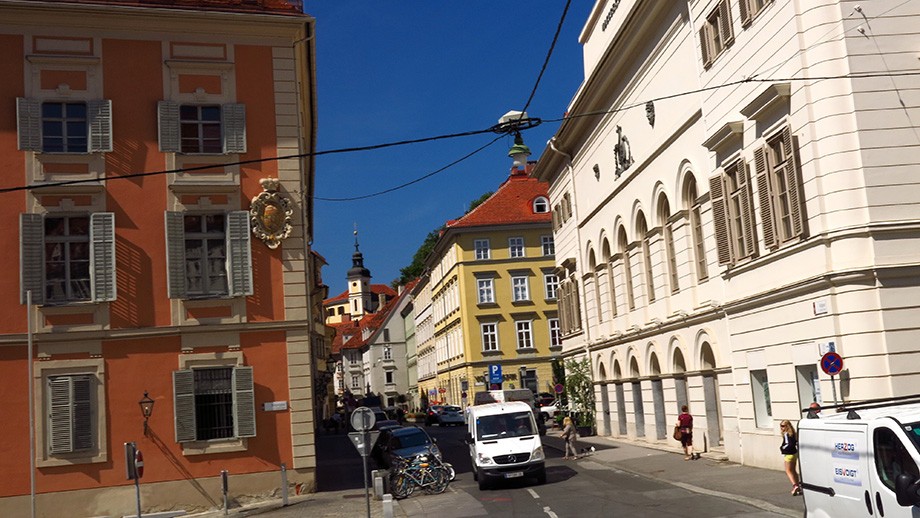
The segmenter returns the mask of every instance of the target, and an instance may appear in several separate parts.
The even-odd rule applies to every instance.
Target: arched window
[[[685,205],[689,211],[690,227],[694,259],[698,281],[702,281],[708,279],[708,273],[703,234],[701,215],[701,205],[698,197],[697,188],[695,180],[691,175],[687,177],[685,192]]]
[[[533,213],[544,213],[549,212],[549,203],[546,197],[541,196],[536,198],[533,202]]]
[[[603,322],[603,314],[601,302],[599,283],[599,278],[597,272],[596,257],[593,248],[589,252],[589,273],[591,277],[593,285],[593,296],[596,308],[598,323]]]
[[[650,255],[649,236],[646,221],[643,214],[640,211],[637,217],[637,236],[641,243],[642,257],[645,273],[647,287],[648,299],[649,303],[655,300],[654,277]]]
[[[618,234],[618,244],[619,252],[622,256],[624,271],[624,281],[628,307],[631,310],[635,309],[635,302],[633,290],[633,282],[628,249],[628,241],[624,227],[620,227]]]
[[[671,226],[669,222],[670,214],[670,208],[666,198],[663,193],[659,198],[658,211],[659,226],[661,225],[667,262],[668,276],[672,293],[679,291],[677,264],[676,254]]]
[[[617,312],[615,291],[612,259],[609,241],[605,237],[602,244],[602,256],[606,269],[608,288],[608,293],[611,315],[612,317],[616,316]]]

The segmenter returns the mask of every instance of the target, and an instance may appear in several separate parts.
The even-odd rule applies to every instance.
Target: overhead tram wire
[[[536,80],[530,96],[521,112],[526,114],[526,111],[533,99],[552,55],[566,17],[571,1],[572,0],[568,0],[561,16],[553,39],[539,74]]]
[[[486,129],[366,146],[336,149],[246,160],[216,165],[199,166],[121,175],[92,179],[73,180],[4,188],[0,188],[0,194],[54,187],[90,183],[107,182],[111,180],[137,178],[175,173],[191,172],[229,166],[235,166],[315,156],[381,149],[391,147],[489,133],[510,134],[517,130],[529,129],[545,122],[562,122],[570,119],[615,113],[639,107],[644,107],[649,100],[656,102],[747,83],[789,82],[800,81],[818,82],[827,80],[875,78],[884,77],[920,76],[920,71],[907,71],[903,72],[893,72],[786,78],[767,78],[751,77],[725,83],[653,98],[608,110],[600,110],[571,115],[555,119],[542,120],[535,118],[503,124],[498,124]],[[439,170],[411,181],[401,186],[376,193],[353,198],[322,198],[314,196],[314,199],[326,201],[346,201],[361,199],[389,192],[415,183],[436,174],[484,149],[495,142],[494,140],[479,149]]]

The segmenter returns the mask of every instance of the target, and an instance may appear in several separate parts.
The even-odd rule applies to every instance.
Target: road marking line
[[[544,507],[544,512],[551,518],[558,518],[558,516],[552,511],[550,507]]]
[[[531,488],[527,488],[528,493],[535,499],[539,499],[539,495]]]

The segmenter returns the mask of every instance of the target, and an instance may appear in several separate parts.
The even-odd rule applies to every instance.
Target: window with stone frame
[[[508,239],[509,247],[509,258],[521,258],[525,257],[524,237],[512,237]]]
[[[528,278],[525,276],[512,276],[512,301],[517,302],[529,301],[530,299]]]
[[[545,256],[555,255],[554,238],[552,235],[543,235],[541,238],[541,242],[542,254]]]
[[[691,179],[688,184],[687,189],[687,197],[686,204],[689,208],[689,218],[691,238],[694,260],[696,266],[697,280],[700,282],[708,278],[708,266],[706,255],[701,213],[702,213],[702,203],[698,195],[697,187],[695,181]]]
[[[187,213],[167,211],[166,215],[168,298],[187,299],[200,299],[245,296],[253,294],[251,263],[249,213],[244,211]]]
[[[485,278],[481,279],[477,279],[478,297],[478,304],[490,304],[495,303],[494,292],[494,280],[491,278]]]
[[[729,0],[719,0],[716,6],[706,17],[699,31],[703,66],[709,68],[718,55],[733,43],[734,38]]]
[[[545,299],[550,300],[557,299],[558,293],[558,289],[559,283],[556,274],[548,273],[544,275],[544,281]]]
[[[237,366],[235,367],[210,367],[183,369],[173,372],[174,403],[176,442],[186,442],[255,437],[256,433],[253,367]]]
[[[48,443],[49,453],[53,455],[74,453],[91,450],[95,447],[95,435],[93,415],[96,385],[95,387],[96,376],[88,374],[72,375],[51,376],[47,378],[47,391],[48,403],[47,426],[50,439]]]
[[[753,198],[748,169],[743,160],[739,158],[724,166],[721,174],[710,178],[710,192],[719,264],[733,265],[756,256],[757,252],[756,236],[754,228]]]
[[[765,246],[769,249],[774,249],[791,242],[797,242],[805,236],[805,216],[802,201],[802,187],[795,143],[789,128],[785,127],[777,133],[767,138],[764,146],[755,149],[754,158],[763,233]]]
[[[112,109],[110,100],[67,100],[24,98],[17,98],[18,150],[54,154],[82,154],[112,151]]]
[[[562,343],[560,322],[558,318],[550,318],[547,320],[548,324],[550,341],[550,348],[562,348]]]
[[[741,22],[742,27],[743,26],[747,27],[760,12],[771,0],[739,0],[739,6]]]
[[[180,103],[169,101],[159,101],[158,106],[159,140],[159,151],[166,153],[199,154],[237,154],[246,152],[245,109],[244,104],[210,104]]]
[[[474,242],[474,251],[476,260],[485,260],[490,259],[490,244],[489,239],[475,239]]]
[[[530,349],[534,347],[532,331],[532,321],[528,320],[519,320],[515,322],[517,342],[517,349]]]
[[[26,299],[26,292],[32,292],[32,304],[58,304],[112,301],[116,300],[115,235],[114,213],[52,213],[40,214],[26,213],[20,215],[20,271],[22,304]]]
[[[482,350],[485,352],[493,352],[499,350],[497,323],[481,323],[481,328]]]

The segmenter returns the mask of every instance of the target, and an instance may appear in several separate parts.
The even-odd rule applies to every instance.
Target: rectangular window
[[[703,232],[701,213],[702,211],[701,204],[696,195],[696,189],[694,185],[692,192],[691,199],[690,221],[692,238],[692,242],[694,249],[698,279],[702,281],[708,278],[708,270]]]
[[[796,381],[799,397],[799,409],[806,408],[812,403],[822,404],[822,400],[820,388],[820,383],[816,365],[804,365],[796,366]]]
[[[483,351],[489,352],[490,351],[499,351],[497,325],[496,323],[483,323],[481,326],[481,332]]]
[[[802,238],[804,234],[805,222],[801,202],[801,187],[795,155],[794,145],[790,129],[786,127],[778,134],[769,138],[764,147],[755,149],[755,171],[757,182],[765,245],[771,249]]]
[[[384,329],[383,332],[383,339],[385,342],[389,342],[390,340],[390,330],[388,329]]]
[[[227,276],[226,265],[227,257],[225,227],[225,218],[223,213],[211,214],[186,215],[184,219],[185,223],[185,241],[186,275],[188,294],[193,297],[198,296],[221,296],[227,294]]]
[[[753,19],[762,9],[768,0],[739,0],[739,8],[741,15],[741,22],[743,26],[749,25]]]
[[[390,347],[385,347],[383,351],[383,359],[388,360],[392,359],[392,351]]]
[[[772,410],[769,386],[766,370],[755,370],[751,372],[751,387],[752,391],[755,415],[755,425],[759,428],[771,428],[773,423],[772,414]]]
[[[175,425],[177,442],[187,442],[252,437],[256,436],[254,387],[252,367],[210,367],[178,370],[173,372]]]
[[[393,371],[388,371],[386,372],[385,373],[385,383],[390,384],[394,383],[394,380]]]
[[[481,304],[494,303],[495,301],[494,296],[493,279],[477,279],[478,293],[478,303]]]
[[[220,105],[182,105],[179,110],[180,120],[181,152],[192,154],[218,154],[222,152],[221,123]]]
[[[513,237],[509,239],[509,256],[512,258],[517,258],[524,257],[525,255],[524,241],[523,237]]]
[[[561,332],[560,323],[558,318],[549,318],[548,321],[550,341],[550,348],[561,348],[562,346]]]
[[[518,349],[529,349],[534,347],[532,335],[532,325],[531,321],[516,321],[516,325],[517,345]]]
[[[359,377],[353,374],[352,378],[351,387],[354,388],[360,388]]]
[[[46,153],[91,153],[112,151],[111,116],[111,100],[71,101],[46,101],[30,98],[16,98],[18,140],[18,149],[22,151],[32,151]]]
[[[529,301],[530,299],[529,293],[528,278],[523,276],[512,277],[512,299],[514,302]]]
[[[542,252],[544,256],[555,255],[554,243],[554,239],[552,235],[545,235],[541,237],[541,242]]]
[[[86,153],[88,148],[87,113],[87,107],[85,102],[43,102],[42,107],[42,151],[49,153]]]
[[[743,160],[739,159],[723,167],[723,174],[710,178],[710,192],[713,209],[713,219],[717,244],[717,250],[720,264],[734,264],[742,260],[755,257],[757,248],[755,239],[753,205],[753,198],[748,171]]]
[[[81,216],[48,216],[44,217],[45,302],[83,301],[91,299],[90,280],[90,219],[88,215]]]
[[[704,67],[708,68],[719,54],[726,48],[733,43],[733,30],[731,20],[731,14],[729,6],[729,0],[720,0],[717,6],[706,18],[699,32]]]
[[[558,285],[558,277],[554,274],[544,274],[544,280],[545,296],[547,300],[557,299]]]
[[[249,216],[247,211],[233,211],[225,213],[192,214],[181,212],[166,212],[167,251],[169,298],[212,298],[250,295],[254,292],[252,284]]]
[[[475,260],[485,260],[490,259],[490,244],[488,239],[479,239],[474,240]]]
[[[48,413],[47,428],[49,432],[49,454],[61,454],[92,450],[95,446],[94,442],[93,401],[95,397],[94,375],[66,375],[49,377],[47,391],[48,399],[47,403]]]
[[[168,101],[159,101],[158,106],[159,140],[159,151],[165,153],[206,154],[246,153],[245,110],[244,104],[184,104]]]
[[[37,214],[27,213],[20,215],[20,273],[23,302],[27,291],[31,291],[33,304],[58,304],[72,302],[92,301],[96,302],[116,300],[115,275],[115,226],[113,213],[99,213],[76,215]]]

